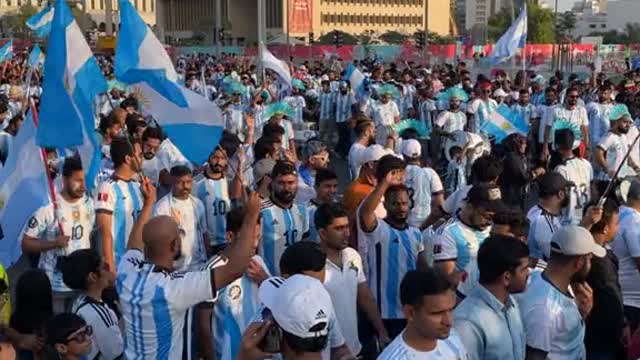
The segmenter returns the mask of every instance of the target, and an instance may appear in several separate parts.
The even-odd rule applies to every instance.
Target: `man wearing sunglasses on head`
[[[496,111],[498,105],[496,101],[490,97],[493,91],[491,82],[486,81],[478,84],[476,99],[471,102],[467,110],[469,120],[467,124],[468,131],[477,132],[481,129],[482,124],[488,119],[490,114]]]
[[[326,146],[322,141],[316,139],[312,139],[307,141],[302,151],[303,161],[298,170],[298,190],[296,196],[295,201],[299,203],[306,203],[315,198],[316,197],[315,184],[315,177],[318,170],[327,168],[329,163],[329,153]]]

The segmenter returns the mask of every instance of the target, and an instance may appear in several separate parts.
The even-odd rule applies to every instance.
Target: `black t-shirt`
[[[611,250],[607,250],[606,256],[602,258],[592,257],[592,267],[586,280],[593,290],[594,305],[590,315],[586,320],[585,344],[587,351],[604,351],[615,353],[622,350],[622,336],[625,323],[623,308],[623,302],[621,289],[618,277],[618,260]]]

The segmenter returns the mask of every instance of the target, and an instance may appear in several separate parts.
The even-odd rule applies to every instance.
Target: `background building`
[[[426,28],[441,35],[448,35],[451,31],[451,9],[450,0],[289,0],[288,5],[286,0],[265,0],[267,38],[279,42],[285,42],[288,28],[291,41],[308,41],[309,33],[313,33],[316,39],[323,35],[336,29],[353,34],[358,34],[368,31],[383,33],[391,30],[409,34]],[[213,35],[216,1],[198,0],[180,0],[177,7],[178,0],[158,0],[157,20],[159,30],[170,36],[180,38],[192,36],[194,32],[204,31]],[[227,44],[250,45],[257,41],[257,9],[256,0],[219,0],[221,4],[221,19],[225,32]],[[294,19],[295,23],[289,23],[288,19]]]

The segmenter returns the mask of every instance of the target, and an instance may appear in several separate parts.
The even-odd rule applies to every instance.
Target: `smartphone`
[[[270,321],[271,323],[268,329],[266,334],[262,340],[259,346],[262,351],[269,353],[281,353],[281,345],[283,338],[283,334],[281,329],[276,323],[270,310],[266,308],[262,312],[262,317],[263,321]]]

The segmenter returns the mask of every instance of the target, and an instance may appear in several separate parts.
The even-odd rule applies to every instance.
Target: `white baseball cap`
[[[404,157],[409,158],[416,158],[421,156],[421,145],[418,140],[413,139],[409,139],[404,141],[403,140],[401,147],[401,152]]]
[[[573,225],[567,225],[562,227],[553,234],[550,247],[552,252],[558,253],[571,256],[575,256],[591,254],[601,258],[606,255],[606,250],[601,246],[595,243],[594,239],[590,232],[584,227]]]
[[[334,317],[333,305],[330,296],[322,283],[316,279],[305,275],[296,274],[286,279],[279,277],[273,277],[263,281],[259,288],[259,299],[271,312],[275,321],[283,330],[300,338],[311,338],[328,335],[330,319]]]
[[[376,144],[368,146],[364,153],[364,155],[362,159],[362,164],[365,164],[369,162],[381,160],[379,159],[388,154],[388,152],[380,145]]]

